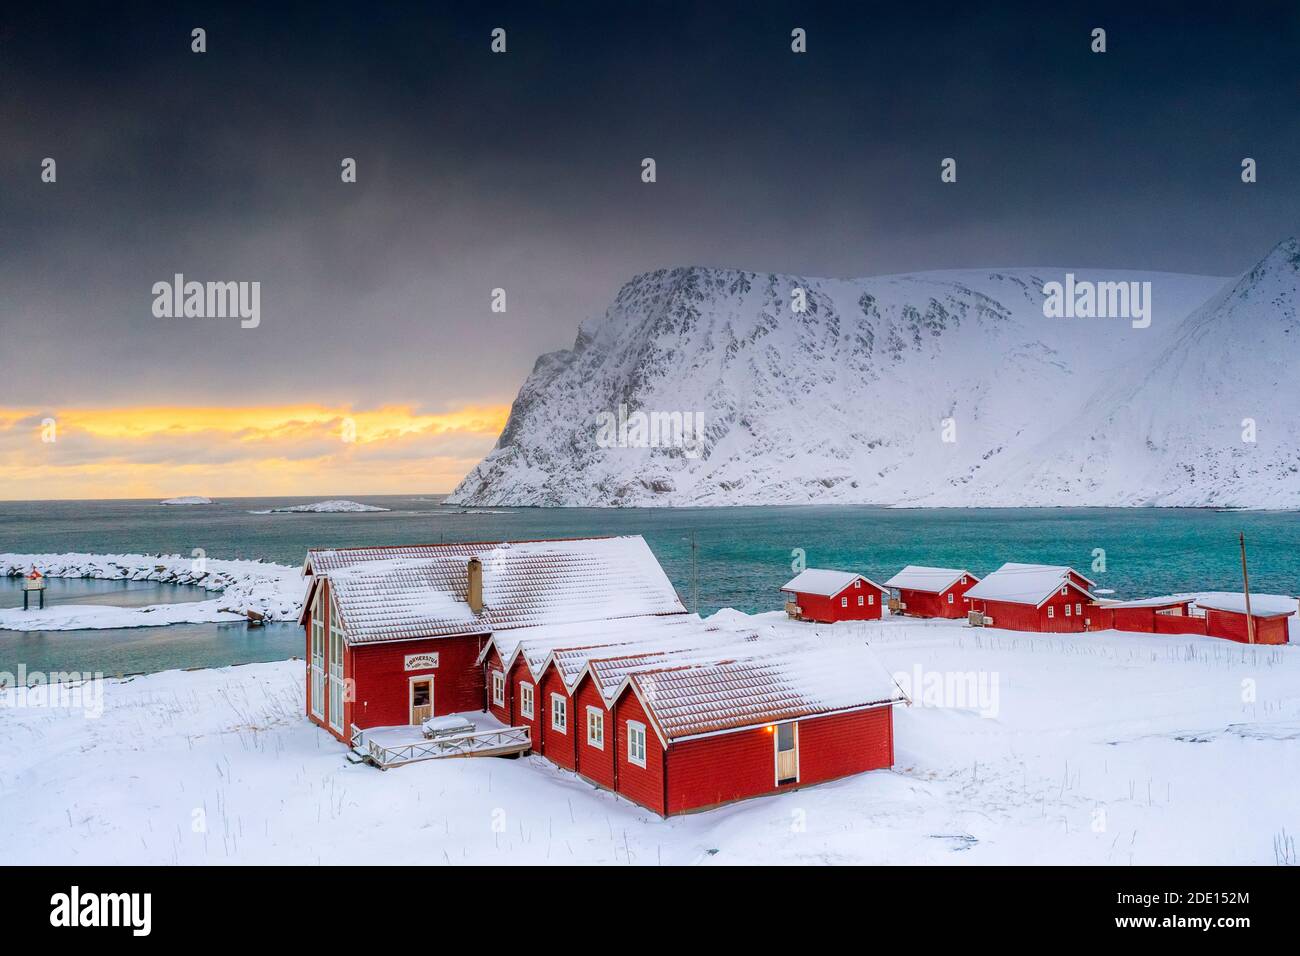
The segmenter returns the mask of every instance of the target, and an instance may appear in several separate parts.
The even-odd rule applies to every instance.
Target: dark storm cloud
[[[3,404],[118,402],[209,404],[306,399],[370,406],[398,400],[440,408],[509,398],[538,353],[570,344],[579,320],[600,312],[634,272],[694,263],[826,275],[860,275],[952,267],[1051,264],[1235,274],[1296,229],[1300,23],[1294,4],[1254,5],[1239,12],[1092,5],[1073,11],[908,4],[884,13],[860,4],[405,4],[145,8],[50,5],[20,13],[3,27],[3,142],[0,153],[0,316],[7,346],[22,328],[23,350],[5,349]],[[261,281],[262,327],[244,332],[234,320],[153,318],[150,287],[180,271],[188,278]],[[1237,176],[1243,155],[1260,161],[1260,183],[1244,187]],[[809,54],[789,53],[791,27],[808,29]],[[939,184],[939,159],[957,157],[958,183]],[[510,53],[489,53],[489,30],[508,29]],[[207,28],[209,53],[189,53],[189,30]],[[357,158],[359,183],[339,183],[339,160]],[[1092,27],[1108,29],[1109,53],[1088,52]],[[38,182],[42,157],[58,159],[58,184]],[[509,313],[488,311],[490,289],[507,289]],[[659,182],[639,182],[641,157],[657,159]]]

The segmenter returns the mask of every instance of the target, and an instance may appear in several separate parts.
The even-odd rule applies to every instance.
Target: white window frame
[[[1072,608],[1071,604],[1067,602],[1064,606],[1064,616],[1068,618],[1072,616]]]
[[[342,628],[335,626],[337,616],[330,607],[328,639],[329,657],[329,710],[328,723],[331,728],[341,733],[343,729],[344,697],[344,632]]]
[[[861,587],[861,583],[862,583],[860,579],[854,581],[854,588],[856,589],[860,589]]]
[[[518,685],[519,689],[520,715],[523,717],[530,720],[534,719],[534,688],[532,684],[521,680]]]
[[[493,670],[491,674],[492,682],[492,701],[495,706],[501,707],[505,707],[505,677],[504,672],[497,670]]]
[[[557,693],[552,693],[550,699],[551,703],[550,714],[550,725],[551,729],[567,735],[567,702],[563,696]]]
[[[321,618],[323,601],[320,599],[324,589],[319,589],[314,604],[311,621],[311,642],[309,666],[311,681],[311,715],[320,720],[324,720],[324,699],[326,690],[325,671],[325,625]]]
[[[950,590],[947,594],[947,603],[951,605],[955,603],[955,594]]]
[[[604,713],[599,707],[588,705],[586,709],[587,744],[592,747],[604,751]]]
[[[1082,616],[1081,606],[1081,602],[1077,602],[1075,605],[1075,612],[1076,616]]]
[[[965,585],[967,584],[967,578],[964,574],[960,580],[960,584],[964,586]]]
[[[627,724],[627,758],[629,763],[642,768],[647,766],[646,757],[647,747],[646,728],[645,724],[637,721],[629,720]]]
[[[841,608],[848,608],[848,600],[847,596],[841,598]]]
[[[868,606],[874,606],[874,593],[869,593],[867,597],[868,597]]]
[[[1054,605],[1048,605],[1047,610],[1047,615],[1049,619],[1054,618]]]
[[[865,603],[864,596],[858,594],[857,602],[857,606],[863,607]]]

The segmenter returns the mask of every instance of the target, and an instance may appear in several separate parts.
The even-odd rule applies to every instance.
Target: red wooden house
[[[583,720],[576,767],[581,775],[665,816],[707,808],[732,801],[797,788],[893,765],[892,706],[907,699],[863,644],[836,648],[809,646],[747,658],[692,663],[648,655],[592,660],[579,676],[573,698]]]
[[[310,551],[304,569],[310,580],[302,621],[307,628],[307,712],[310,719],[356,749],[446,714],[479,719],[526,735],[533,752],[661,814],[670,815],[892,765],[892,705],[907,699],[863,644],[827,648],[822,642],[710,625],[687,613],[642,538],[629,538]]]
[[[1087,610],[1088,630],[1092,631],[1112,629],[1134,633],[1205,634],[1205,620],[1203,616],[1193,615],[1190,610],[1191,598],[1162,597],[1124,601],[1103,601]]]
[[[1092,605],[1095,599],[1083,583],[1088,580],[1068,567],[1018,564],[1005,564],[966,591],[971,610],[983,613],[986,625],[1011,630],[1046,632],[1081,632],[1088,629]]]
[[[487,689],[480,657],[491,635],[516,629],[686,612],[644,539],[636,537],[507,543],[466,543],[309,551],[303,570],[310,580],[300,621],[306,628],[308,717],[341,740],[351,742],[356,729],[419,724],[430,717],[485,709]]]
[[[899,611],[906,615],[935,618],[965,618],[971,607],[965,595],[980,580],[967,570],[909,565],[884,583],[898,592]]]
[[[888,590],[857,573],[822,569],[806,569],[784,585],[781,590],[787,595],[786,610],[793,619],[825,623],[878,619],[882,618],[882,605]]]
[[[1210,594],[1197,597],[1195,603],[1205,614],[1205,632],[1208,636],[1224,638],[1245,643],[1250,639],[1244,594]],[[1289,643],[1289,618],[1297,612],[1297,602],[1288,596],[1252,595],[1250,619],[1254,622],[1254,642],[1258,644],[1276,645]]]

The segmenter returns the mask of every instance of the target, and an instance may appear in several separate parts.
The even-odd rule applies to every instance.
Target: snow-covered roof
[[[733,731],[771,723],[906,701],[905,695],[865,644],[813,649],[803,646],[796,651],[751,658],[649,670],[630,674],[624,684],[633,687],[666,740]]]
[[[1009,562],[1004,564],[997,570],[1007,570],[1020,571],[1036,569],[1041,570],[1050,570],[1076,576],[1090,587],[1095,587],[1096,583],[1070,566],[1049,565],[1026,563]]]
[[[859,573],[822,569],[814,569],[810,568],[803,571],[784,585],[781,590],[787,592],[805,593],[830,597],[837,595],[856,580],[861,579],[882,592],[887,590]]]
[[[612,622],[608,619],[508,629],[495,633],[480,655],[480,662],[488,657],[491,650],[495,649],[504,667],[509,668],[519,656],[523,657],[534,677],[540,678],[543,667],[552,653],[562,651],[584,655],[617,653],[616,648],[646,645],[663,647],[684,636],[694,637],[709,629],[695,613],[683,613],[670,615],[651,615],[618,619]]]
[[[1005,564],[966,592],[967,597],[973,599],[998,601],[1036,606],[1041,605],[1063,586],[1067,585],[1092,600],[1092,595],[1069,579],[1070,568],[1061,566]]]
[[[493,633],[514,628],[602,621],[642,616],[685,614],[685,608],[642,536],[617,537],[521,542],[470,543],[343,549],[312,549],[303,565],[308,574],[328,578],[350,644],[369,643],[430,637]],[[468,607],[468,560],[475,556],[482,562],[484,607],[477,615]]]
[[[966,576],[978,581],[968,570],[909,565],[885,582],[886,587],[914,590],[930,593],[942,593],[958,581],[961,577]]]
[[[1251,593],[1251,616],[1256,617],[1267,617],[1286,616],[1297,612],[1297,599],[1284,595],[1258,594]],[[1214,592],[1198,595],[1195,599],[1196,606],[1203,608],[1240,613],[1245,614],[1245,594],[1232,592]]]
[[[1101,606],[1108,609],[1143,608],[1159,608],[1170,607],[1190,603],[1193,596],[1162,596],[1122,601],[1101,600]]]

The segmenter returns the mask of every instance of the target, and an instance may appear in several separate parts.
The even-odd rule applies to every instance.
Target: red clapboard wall
[[[945,618],[964,618],[971,607],[964,594],[977,582],[973,576],[964,576],[966,583],[962,584],[960,579],[945,591],[937,593],[904,588],[899,588],[899,599],[905,606],[904,614],[920,617]]]
[[[618,792],[631,800],[665,816],[664,763],[664,752],[660,741],[638,698],[629,690],[625,690],[616,704],[616,731]],[[644,768],[632,763],[628,758],[628,745],[627,726],[629,721],[638,721],[646,726],[646,759]]]
[[[498,720],[507,725],[514,725],[517,704],[514,698],[515,686],[505,674],[503,664],[496,648],[492,646],[485,661],[485,673],[484,682],[488,711]],[[497,704],[493,696],[493,673],[501,672],[505,678],[505,684],[502,704]]]
[[[579,732],[577,738],[577,770],[584,777],[611,790],[615,788],[615,749],[613,715],[607,711],[593,679],[588,675],[583,677],[573,693],[575,715],[579,722]],[[588,708],[596,708],[602,717],[604,733],[603,746],[598,747],[588,742],[587,723]]]
[[[1247,617],[1244,613],[1206,608],[1206,632],[1209,636],[1223,638],[1244,643],[1248,642]],[[1275,617],[1263,618],[1252,615],[1255,623],[1255,643],[1273,645],[1288,643],[1288,617]]]
[[[793,592],[794,601],[800,607],[802,619],[822,623],[832,623],[840,621],[881,619],[882,594],[873,586],[859,579],[856,583],[859,587],[850,584],[846,589],[831,597],[807,593]],[[846,600],[848,606],[842,606]],[[858,603],[860,597],[863,603]]]
[[[345,667],[345,675],[355,680],[356,698],[351,707],[350,722],[363,729],[370,727],[404,725],[410,723],[409,677],[433,675],[433,712],[435,716],[484,709],[484,671],[476,662],[487,639],[483,634],[352,646],[349,667]],[[438,653],[438,668],[405,671],[407,655]]]
[[[575,737],[576,730],[575,726],[573,702],[559,675],[558,670],[552,662],[541,676],[539,684],[538,701],[542,708],[542,716],[540,730],[542,743],[540,752],[557,765],[570,770],[575,769],[576,758]],[[564,702],[566,714],[566,729],[561,731],[554,728],[552,694],[558,695]]]

